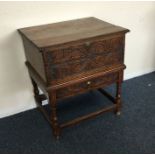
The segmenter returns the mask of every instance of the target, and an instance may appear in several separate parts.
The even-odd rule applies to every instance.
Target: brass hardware
[[[90,46],[90,42],[86,42],[85,44],[88,48]]]
[[[90,85],[91,83],[91,81],[87,81],[87,85]]]
[[[115,114],[118,116],[122,115],[121,114],[121,112],[119,111]]]

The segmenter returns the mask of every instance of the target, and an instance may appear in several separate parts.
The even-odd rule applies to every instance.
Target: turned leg
[[[57,140],[58,138],[59,140],[60,131],[60,127],[58,125],[57,111],[56,102],[56,92],[55,91],[51,91],[49,94],[49,102],[51,109],[51,113],[50,118],[52,123],[53,133]]]
[[[118,75],[118,80],[116,84],[116,96],[115,103],[117,107],[116,108],[116,114],[119,115],[121,114],[120,109],[121,111],[121,105],[122,107],[121,102],[121,87],[123,79],[123,71],[120,71]]]
[[[34,95],[36,102],[42,104],[42,100],[40,99],[39,90],[37,85],[35,81],[31,78],[32,83],[33,87]]]

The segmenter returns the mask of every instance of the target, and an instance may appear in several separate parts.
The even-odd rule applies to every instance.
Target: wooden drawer
[[[49,51],[45,53],[45,57],[46,57],[48,61],[47,63],[52,64],[56,64],[66,62],[71,60],[75,60],[87,57],[101,54],[106,53],[104,54],[111,52],[123,51],[124,45],[124,36],[121,36],[117,37],[105,40],[92,41],[88,41],[77,45],[69,46],[69,47],[51,51]]]
[[[113,73],[110,73],[103,76],[102,76],[95,78],[79,83],[63,88],[57,90],[57,97],[58,99],[67,97],[72,96],[77,94],[82,93],[95,88],[100,88],[113,83],[117,81],[118,80],[118,76],[117,72]]]

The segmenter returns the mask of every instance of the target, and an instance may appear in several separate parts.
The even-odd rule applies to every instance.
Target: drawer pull
[[[87,81],[87,85],[90,85],[91,83],[91,81]]]
[[[90,42],[86,42],[85,44],[88,48],[90,46]]]

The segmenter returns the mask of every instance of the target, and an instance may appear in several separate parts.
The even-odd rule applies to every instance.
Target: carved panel
[[[123,43],[124,37],[115,37],[117,38],[112,38],[107,40],[103,40],[91,42],[82,43],[81,45],[73,46],[68,47],[70,48],[65,48],[57,50],[46,52],[45,54],[49,64],[53,63],[52,64],[65,62],[71,60],[79,59],[95,54],[104,53],[123,50]]]
[[[123,51],[124,43],[124,38],[122,37],[118,37],[116,38],[109,39],[107,40],[99,41],[91,43],[91,47],[90,45],[89,51],[92,53],[97,53],[95,54],[106,52],[112,52]]]
[[[46,58],[47,56],[48,63],[52,64],[65,62],[69,60],[79,59],[83,57],[86,57],[88,54],[88,52],[85,46],[84,45],[80,45],[78,46],[72,46],[68,48],[61,49],[52,51],[46,53]]]
[[[54,80],[59,80],[82,73],[88,72],[97,69],[101,67],[108,67],[119,64],[123,63],[123,58],[124,38],[122,37],[116,37],[118,38],[113,38],[111,39],[98,41],[90,43],[90,45],[85,44],[77,46],[72,46],[69,48],[63,49],[56,51],[54,51],[46,52],[47,66],[47,70],[49,77],[49,81]]]
[[[96,69],[104,66],[105,68],[113,65],[120,64],[122,60],[122,55],[115,52],[111,53],[109,53],[96,56],[95,54],[94,56],[82,59],[69,61],[68,63],[64,63],[51,66],[49,66],[49,72],[51,76],[52,79],[50,80],[58,79],[56,80],[60,79],[80,73],[92,71],[94,69]]]

